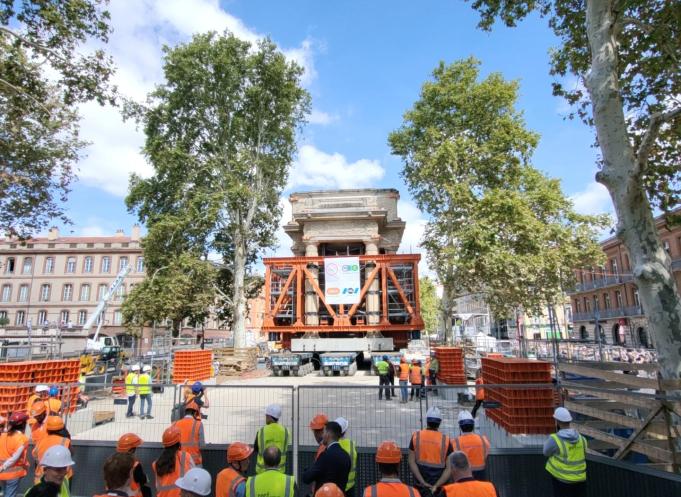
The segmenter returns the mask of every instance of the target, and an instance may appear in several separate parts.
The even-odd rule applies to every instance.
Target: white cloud
[[[321,111],[317,109],[312,109],[308,118],[309,124],[326,125],[330,124],[339,120],[339,116],[336,114],[331,114]]]
[[[124,96],[140,101],[144,100],[148,92],[163,79],[162,64],[162,45],[171,45],[188,40],[193,34],[213,30],[221,32],[227,29],[240,38],[253,43],[264,36],[245,25],[242,21],[221,8],[217,0],[117,0],[108,6],[114,31],[104,49],[113,57],[117,70],[112,81]],[[84,184],[100,188],[115,195],[122,196],[126,195],[129,175],[133,172],[148,177],[153,171],[140,153],[144,138],[133,122],[123,122],[117,110],[88,103],[80,108],[82,116],[81,132],[84,139],[92,143],[84,152],[85,158],[79,163],[80,177]],[[305,70],[302,82],[307,85],[316,77],[314,62],[315,42],[305,38],[299,47],[281,48],[286,56],[302,65]]]
[[[583,214],[591,214],[612,213],[613,209],[611,199],[609,193],[605,187],[596,181],[592,181],[581,191],[574,194],[570,197],[574,205],[576,211]]]
[[[384,176],[385,171],[378,161],[367,159],[360,159],[354,162],[350,162],[341,154],[337,153],[329,154],[319,150],[311,145],[303,145],[299,150],[298,157],[290,174],[288,189],[303,187],[319,189],[345,189],[367,187],[372,186]]]
[[[97,225],[89,225],[83,227],[80,231],[79,236],[99,237],[108,235],[107,234],[105,231],[101,226]],[[109,236],[112,233],[108,233]]]

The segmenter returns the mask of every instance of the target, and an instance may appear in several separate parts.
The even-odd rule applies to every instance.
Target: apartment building
[[[601,245],[606,257],[605,266],[577,270],[577,283],[575,291],[570,294],[576,338],[598,342],[597,329],[600,336],[601,343],[636,347],[653,348],[655,344],[648,330],[648,325],[646,317],[641,306],[637,288],[633,280],[630,258],[626,248],[618,238],[614,237],[604,241]],[[681,288],[681,226],[669,226],[664,215],[655,219],[659,235],[670,259],[678,287]]]

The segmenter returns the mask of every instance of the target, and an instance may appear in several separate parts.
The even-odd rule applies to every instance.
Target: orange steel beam
[[[382,314],[381,321],[381,325],[389,325],[388,314],[388,308],[387,285],[387,280],[386,263],[382,262],[381,261],[380,265],[382,273],[381,289],[382,295],[381,310]]]
[[[323,263],[324,259],[333,259],[334,257],[315,256],[313,257],[300,256],[302,257],[263,258],[263,264],[275,266],[288,266],[297,264],[318,263]],[[374,261],[378,263],[383,262],[416,262],[420,261],[421,257],[419,254],[393,254],[389,255],[366,255],[358,256],[361,263],[364,262]]]
[[[366,293],[373,282],[375,278],[379,271],[379,267],[377,265],[369,275],[369,277],[365,280],[365,284],[360,293],[359,301],[351,307],[348,313],[348,317],[352,317],[356,312],[358,308],[361,304],[366,295]]]
[[[414,323],[406,324],[369,325],[365,324],[361,325],[344,325],[340,326],[332,325],[311,325],[302,327],[293,325],[285,326],[263,326],[262,330],[266,332],[300,333],[304,332],[308,329],[316,331],[320,333],[351,332],[386,331],[384,332],[416,331],[421,329],[419,323],[413,324]]]
[[[270,315],[272,319],[276,316],[276,314],[279,310],[282,303],[286,295],[286,293],[291,283],[293,278],[296,273],[296,269],[292,267],[292,270],[287,279],[279,297],[278,298],[273,309],[270,310]]]
[[[397,278],[393,270],[388,265],[387,269],[388,273],[396,288],[400,297],[407,308],[407,312],[414,318],[414,311],[397,279]]]
[[[304,287],[303,282],[303,275],[301,271],[300,272],[301,267],[298,267],[296,271],[296,293],[297,297],[296,302],[296,317],[295,326],[303,326],[303,322],[302,318],[303,312]]]
[[[273,316],[268,312],[271,308],[271,271],[270,266],[265,266],[265,295],[267,299],[266,303],[268,311],[267,315],[264,320],[263,324],[269,324],[274,325]]]
[[[412,264],[412,276],[414,280],[414,288],[416,315],[420,317],[421,316],[420,311],[420,292],[418,272],[418,263]]]
[[[325,306],[331,316],[335,319],[337,319],[337,315],[330,305],[326,301],[323,294],[313,276],[306,267],[302,266],[301,267],[304,272],[306,277],[310,282],[317,295],[318,295],[321,301]]]

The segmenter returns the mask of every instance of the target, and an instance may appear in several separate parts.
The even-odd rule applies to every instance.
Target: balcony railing
[[[644,315],[642,308],[639,306],[630,306],[621,308],[598,310],[598,316],[599,320],[604,320],[616,318],[642,316]],[[593,310],[589,312],[577,313],[573,313],[573,322],[586,321],[595,321],[596,317],[596,313]]]
[[[681,258],[679,258],[672,261],[672,269],[675,270],[681,270]]]
[[[581,283],[577,283],[575,287],[575,293],[597,289],[619,284],[622,284],[633,280],[633,275],[609,275],[611,276],[602,277],[598,279]]]

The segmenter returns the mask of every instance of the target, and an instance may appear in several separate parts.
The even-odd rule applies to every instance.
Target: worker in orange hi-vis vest
[[[28,422],[30,429],[30,442],[34,447],[37,446],[38,442],[44,438],[47,434],[45,426],[45,422],[47,415],[47,405],[42,401],[36,401],[29,412],[30,418]]]
[[[420,361],[414,359],[410,368],[409,376],[409,380],[412,386],[411,391],[411,400],[419,400],[421,396],[421,391],[423,380],[422,367]]]
[[[100,494],[96,494],[92,497],[132,497],[136,492],[131,488],[134,480],[133,473],[133,469],[137,461],[132,454],[125,452],[118,452],[111,455],[105,462],[103,468],[103,473],[106,490]]]
[[[229,466],[218,473],[216,480],[216,497],[245,497],[246,487],[246,477],[250,464],[250,457],[254,451],[253,447],[241,442],[234,442],[228,446],[227,455],[227,461]]]
[[[473,478],[471,467],[466,454],[460,451],[456,451],[451,454],[448,459],[449,465],[451,469],[451,478],[453,483],[443,486],[443,492],[446,497],[498,497],[496,489],[492,483],[488,481],[483,481]]]
[[[458,422],[461,432],[460,436],[452,440],[452,448],[456,451],[461,451],[465,453],[467,457],[474,477],[479,480],[486,480],[486,460],[490,451],[490,443],[486,436],[474,433],[475,422],[471,414],[467,411],[460,411],[458,418]]]
[[[407,403],[408,399],[408,384],[409,378],[410,366],[407,362],[404,356],[400,357],[399,372],[399,381],[400,389],[401,403]]]
[[[482,385],[484,384],[481,372],[481,370],[477,370],[475,383],[476,384],[475,391],[475,395],[476,401],[471,413],[474,419],[477,413],[478,409],[482,406],[485,399],[485,390]]]
[[[10,417],[8,421],[8,431],[0,435],[0,482],[4,491],[4,497],[15,497],[22,479],[27,474],[28,462],[27,456],[28,450],[28,439],[24,433],[27,425],[28,415],[22,412],[15,412]]]
[[[181,442],[183,449],[191,455],[195,466],[200,467],[202,463],[201,449],[205,446],[205,437],[204,428],[201,421],[200,406],[193,400],[185,407],[185,416],[173,424],[181,431]]]
[[[180,489],[175,483],[186,474],[194,465],[191,455],[182,449],[181,444],[181,432],[174,424],[164,431],[162,439],[163,450],[158,459],[151,464],[156,478],[156,497],[180,497]]]
[[[438,431],[442,420],[441,411],[435,406],[431,406],[426,413],[427,429],[416,431],[412,436],[409,447],[409,465],[417,487],[423,497],[434,495],[438,487],[444,484],[446,480],[443,476],[445,472],[447,457],[452,451],[450,438],[445,434]]]
[[[421,497],[419,491],[415,488],[405,484],[399,479],[399,468],[402,454],[399,446],[393,441],[384,441],[378,447],[375,458],[380,474],[380,479],[376,484],[366,487],[364,491],[363,497]]]
[[[47,400],[48,396],[49,388],[47,385],[37,385],[35,388],[35,392],[29,398],[27,402],[26,409],[27,413],[31,413],[30,412],[34,404],[39,401],[43,401]]]
[[[126,433],[120,437],[117,444],[116,451],[120,453],[127,453],[132,455],[135,461],[133,468],[133,478],[129,488],[132,492],[129,497],[151,497],[151,490],[148,484],[148,479],[144,470],[140,462],[135,456],[136,449],[142,445],[143,441],[139,436],[134,433]]]
[[[62,418],[58,416],[48,416],[45,422],[45,426],[47,434],[36,446],[33,451],[33,455],[36,462],[42,460],[43,456],[50,447],[57,445],[63,446],[72,452],[71,445],[70,435],[66,429]],[[35,483],[38,483],[43,474],[43,465],[38,465],[35,470]],[[73,469],[69,466],[66,477],[69,481],[73,475]]]

